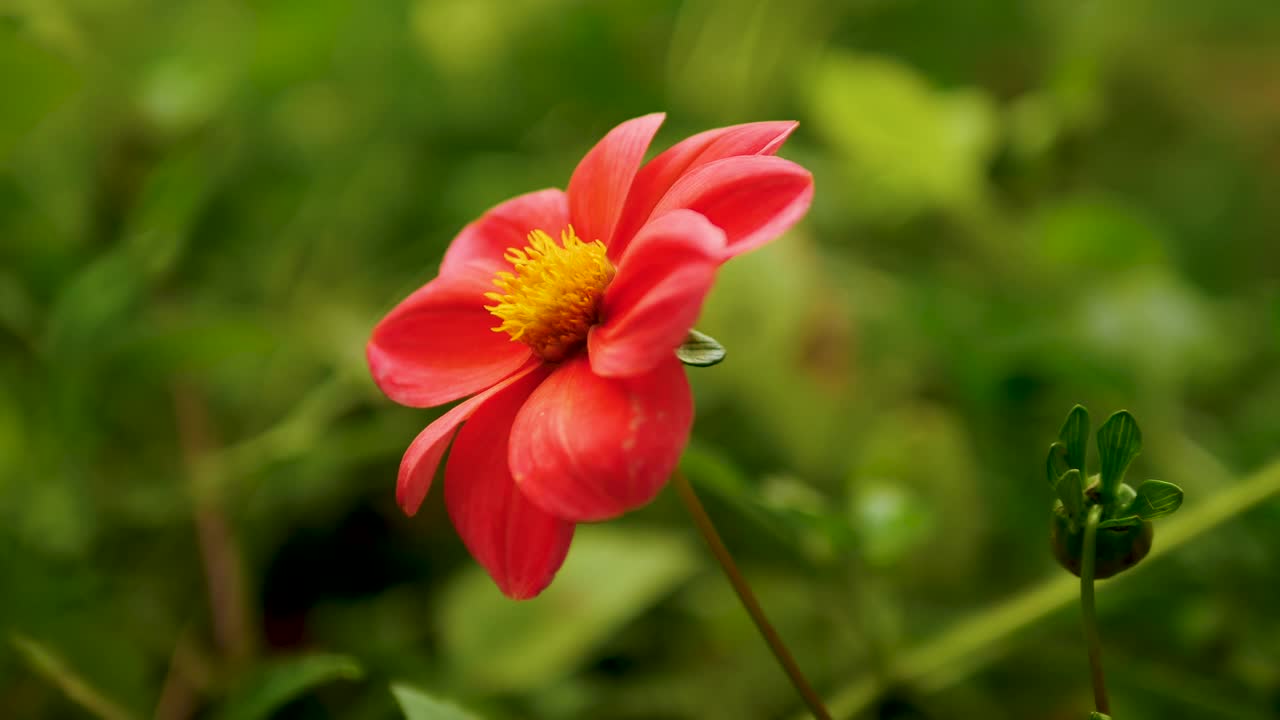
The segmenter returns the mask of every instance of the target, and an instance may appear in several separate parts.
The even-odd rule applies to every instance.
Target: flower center
[[[503,257],[513,265],[514,272],[499,271],[493,281],[499,292],[488,292],[484,296],[497,304],[484,307],[503,322],[493,331],[506,332],[514,339],[524,341],[543,359],[554,362],[563,359],[585,341],[590,327],[597,322],[601,297],[615,273],[602,241],[582,242],[570,227],[562,232],[559,245],[544,231],[534,230],[528,236],[529,245],[522,249],[509,248]]]

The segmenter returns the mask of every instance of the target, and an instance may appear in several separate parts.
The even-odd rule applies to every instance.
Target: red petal
[[[572,521],[590,521],[607,519],[649,503],[669,477],[688,439],[693,413],[692,399],[682,366],[674,356],[660,363],[652,372],[631,379],[603,378],[592,373],[587,358],[580,355],[557,368],[530,397],[516,417],[511,433],[510,464],[515,480],[526,497],[555,516]]]
[[[771,156],[753,156],[722,159],[702,166],[683,176],[660,201],[653,212],[654,217],[672,209],[687,208],[699,212],[726,232],[727,258],[757,247],[780,235],[801,219],[808,209],[813,195],[813,179],[808,171],[791,161]]]
[[[586,154],[573,173],[568,188],[570,215],[577,235],[585,241],[601,240],[608,245],[647,147],[664,119],[664,114],[656,113],[626,121],[612,130]]]
[[[681,176],[704,164],[727,157],[775,154],[798,125],[796,121],[773,121],[739,125],[711,130],[689,137],[663,152],[644,165],[637,174],[610,248],[611,257],[620,257],[624,247],[649,217],[661,198]]]
[[[465,267],[450,275],[437,277],[404,300],[376,326],[365,351],[374,381],[388,397],[401,404],[417,407],[440,405],[485,389],[514,372],[531,356],[531,349],[524,343],[513,341],[508,334],[492,331],[500,322],[485,309],[484,293],[493,289],[490,275],[478,267]]]
[[[414,516],[427,494],[442,456],[459,425],[493,396],[533,372],[540,379],[547,375],[540,363],[531,362],[527,367],[483,392],[459,404],[435,420],[416,437],[403,456],[399,470],[396,493],[397,502],[407,515]]]
[[[441,274],[451,272],[464,265],[481,263],[491,272],[508,265],[502,256],[508,248],[522,248],[528,245],[528,234],[537,228],[556,238],[569,223],[569,216],[567,195],[559,189],[546,189],[515,197],[489,210],[462,230],[447,250],[441,265]]]
[[[650,371],[664,358],[670,358],[695,322],[723,255],[725,234],[700,214],[687,210],[675,210],[646,225],[629,245],[603,298],[603,323],[591,329],[587,346],[591,369],[598,375],[611,377],[634,376]]]
[[[486,569],[503,593],[514,599],[526,599],[537,595],[548,585],[565,559],[574,530],[574,524],[549,515],[528,500],[515,485],[507,464],[508,446],[513,418],[545,375],[536,373],[516,382],[484,404],[459,433],[446,467],[445,501],[451,517],[462,540],[475,559]]]

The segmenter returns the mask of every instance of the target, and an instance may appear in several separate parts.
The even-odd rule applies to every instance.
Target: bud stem
[[[681,472],[677,471],[672,478],[676,489],[697,528],[714,556],[721,566],[743,605],[795,688],[817,720],[831,720],[831,715],[800,669],[794,658],[768,619],[745,578],[741,573],[688,480]]]
[[[1095,705],[1099,713],[1110,714],[1109,698],[1106,689],[1102,666],[1102,649],[1095,604],[1094,579],[1097,556],[1097,534],[1102,512],[1102,505],[1096,504],[1090,508],[1084,531],[1082,564],[1080,576],[1081,582],[1081,603]]]

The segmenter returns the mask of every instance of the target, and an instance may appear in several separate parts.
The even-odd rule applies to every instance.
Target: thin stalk
[[[1097,533],[1102,511],[1102,505],[1093,505],[1086,520],[1081,571],[1081,603],[1095,705],[1099,713],[1110,714],[1110,706],[1102,666],[1102,648],[1096,612],[1094,586],[1096,558]]]
[[[831,720],[831,716],[820,698],[803,674],[794,658],[766,616],[747,581],[740,571],[691,485],[683,473],[676,472],[673,477],[675,488],[712,553],[721,566],[744,607],[798,693],[817,720]]]

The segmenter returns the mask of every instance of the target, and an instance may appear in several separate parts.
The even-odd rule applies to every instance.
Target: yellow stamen
[[[484,307],[503,322],[493,330],[510,334],[512,339],[526,342],[540,357],[553,362],[561,360],[585,341],[590,327],[598,321],[600,298],[616,272],[606,256],[605,245],[600,241],[582,242],[570,227],[562,233],[559,245],[543,230],[533,230],[528,237],[529,245],[523,249],[509,248],[503,257],[513,265],[514,272],[499,271],[493,282],[501,292],[489,292],[484,296],[497,304]]]

